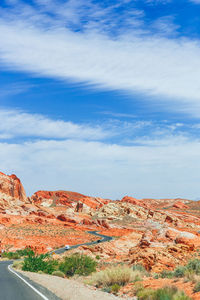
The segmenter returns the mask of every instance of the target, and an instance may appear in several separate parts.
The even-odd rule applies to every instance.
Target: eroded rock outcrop
[[[109,261],[124,262],[129,264],[142,263],[148,271],[160,272],[164,269],[173,269],[176,265],[184,263],[200,248],[200,222],[199,203],[183,199],[138,199],[126,196],[121,200],[113,201],[89,196],[69,191],[38,191],[31,198],[27,198],[23,187],[19,179],[14,175],[8,176],[0,172],[0,238],[3,248],[12,245],[11,249],[20,249],[29,244],[40,252],[48,251],[47,247],[55,248],[65,244],[73,244],[85,242],[96,238],[87,234],[88,230],[96,230],[105,235],[117,237],[110,242],[96,245],[95,247],[83,246],[80,250],[94,256],[98,255],[103,259]],[[77,233],[72,242],[71,237]]]
[[[180,210],[188,209],[188,206],[182,202],[180,201],[177,202],[173,204],[173,207],[175,208],[182,209]]]
[[[83,211],[87,212],[89,208],[90,209],[94,209],[95,210],[101,207],[109,202],[109,200],[98,198],[86,196],[75,192],[67,191],[37,191],[31,198],[33,202],[34,203],[45,207],[49,207],[64,206],[73,208],[75,212]]]
[[[4,199],[7,200],[14,199],[19,200],[23,202],[25,202],[27,198],[26,195],[25,191],[21,182],[19,178],[15,175],[5,175],[4,173],[0,172],[0,200]]]

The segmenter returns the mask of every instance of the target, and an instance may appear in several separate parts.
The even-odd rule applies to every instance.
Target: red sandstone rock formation
[[[182,244],[188,246],[188,250],[193,251],[195,247],[194,243],[191,239],[184,237],[180,237],[182,236],[178,237],[175,239],[175,243],[178,244]]]
[[[147,208],[148,206],[148,204],[147,206],[148,202],[144,200],[139,200],[135,198],[127,196],[126,196],[122,198],[121,202],[126,202],[131,204],[136,205]]]
[[[98,198],[91,197],[80,194],[75,192],[65,191],[37,191],[31,198],[33,202],[33,203],[44,206],[48,207],[52,206],[58,206],[62,205],[64,206],[73,207],[76,212],[78,211],[82,211],[83,209],[83,204],[92,209],[96,209],[101,207],[109,202],[109,200]]]
[[[138,200],[134,198],[126,196],[120,201],[111,201],[99,198],[86,196],[78,193],[65,191],[40,191],[34,194],[28,202],[22,185],[19,179],[14,175],[8,176],[0,172],[0,239],[3,247],[6,245],[13,245],[13,248],[19,249],[29,244],[40,252],[45,252],[50,243],[51,248],[62,246],[73,234],[78,232],[78,236],[74,238],[72,244],[75,244],[82,234],[84,243],[92,238],[87,236],[87,226],[101,232],[106,235],[121,237],[109,243],[105,243],[92,248],[88,247],[83,247],[82,251],[88,251],[94,255],[100,255],[110,261],[114,260],[123,261],[131,263],[141,263],[149,270],[159,272],[165,269],[172,269],[179,263],[185,263],[196,250],[200,248],[200,234],[198,234],[200,223],[199,203],[182,199],[146,199]],[[29,237],[24,238],[24,233],[30,233]],[[68,233],[63,235],[63,230]],[[71,232],[71,228],[76,229]],[[55,231],[54,235],[50,233]],[[51,237],[48,242],[48,237]],[[47,229],[51,227],[50,231]]]
[[[83,212],[83,203],[82,202],[78,202],[75,208],[75,212]]]
[[[69,218],[63,214],[60,215],[59,216],[58,214],[57,219],[64,222],[75,223],[73,224],[77,223],[76,220]]]
[[[10,175],[10,176],[3,174],[5,173],[0,172],[0,199],[2,199],[2,198],[7,200],[7,197],[9,197],[9,199],[14,198],[12,199],[17,199],[25,202],[26,200],[26,194],[24,189],[19,178],[15,175]]]
[[[110,229],[110,227],[107,221],[105,220],[96,220],[96,222],[94,222],[98,225],[97,226],[105,227],[103,228]]]
[[[173,204],[174,209],[175,208],[182,209],[188,209],[188,206],[182,202],[180,201],[179,201]]]
[[[95,222],[89,219],[86,219],[84,218],[81,223],[84,225],[88,226],[95,225]]]

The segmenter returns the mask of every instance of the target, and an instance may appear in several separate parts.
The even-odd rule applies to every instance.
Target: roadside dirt
[[[19,271],[33,281],[47,288],[48,289],[63,300],[118,300],[124,300],[124,298],[119,297],[97,290],[94,288],[86,286],[83,284],[74,280],[72,280],[61,278],[55,276],[43,274],[39,274],[30,272]]]

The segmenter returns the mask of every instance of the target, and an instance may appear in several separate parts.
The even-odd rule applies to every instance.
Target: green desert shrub
[[[25,256],[34,255],[34,252],[30,247],[26,247],[26,248],[22,250],[19,250],[15,251],[19,254],[20,257]]]
[[[106,287],[108,286],[104,287],[103,286],[102,291],[107,293],[111,293],[111,287]]]
[[[155,273],[153,275],[154,280],[155,279],[159,279],[159,274]]]
[[[150,273],[146,270],[144,266],[140,264],[134,264],[133,267],[133,271],[138,271],[143,275],[141,276],[146,276],[146,277],[150,276]]]
[[[57,270],[53,272],[52,271],[52,275],[64,278],[65,276],[65,274],[61,271]]]
[[[130,282],[132,282],[137,281],[141,274],[142,273],[138,271],[134,271],[130,268],[126,266],[117,266],[115,267],[107,268],[99,272],[93,274],[91,280],[92,284],[93,284],[98,287],[101,286],[112,286],[116,284],[120,286],[122,286]]]
[[[141,288],[136,294],[139,300],[153,300],[153,296],[154,292],[152,289],[148,288],[144,289],[145,288]]]
[[[179,291],[173,296],[173,300],[191,300],[191,298],[186,295],[185,294],[183,291]]]
[[[175,287],[168,286],[166,287],[155,290],[149,289],[142,289],[138,291],[137,296],[139,300],[191,300],[189,297],[184,294],[184,292],[180,291]]]
[[[184,277],[186,271],[186,267],[182,266],[177,267],[174,271],[174,277],[176,277],[180,278]]]
[[[197,282],[194,287],[193,289],[193,293],[194,292],[197,293],[195,292],[200,292],[200,282]]]
[[[198,275],[200,274],[200,260],[198,259],[193,259],[195,260],[190,260],[188,264],[186,265],[186,269],[193,272]]]
[[[1,255],[2,258],[7,258],[12,260],[13,259],[19,259],[20,257],[20,255],[16,252],[3,252]]]
[[[111,286],[111,291],[113,294],[117,294],[119,292],[120,288],[121,287],[117,284],[115,284]]]
[[[55,271],[58,264],[57,261],[50,259],[49,255],[48,254],[44,254],[38,255],[30,253],[24,260],[22,268],[22,270],[27,271],[36,272],[41,271],[48,274],[52,274],[53,271]]]
[[[173,278],[174,274],[172,271],[164,270],[160,273],[160,277],[163,278]]]
[[[138,271],[146,273],[147,272],[143,265],[139,264],[134,264],[133,267],[133,271]]]
[[[63,272],[64,274],[68,276],[81,275],[85,276],[90,274],[95,271],[96,271],[97,262],[89,256],[81,254],[73,254],[73,255],[66,257],[64,262],[62,262],[59,266],[59,270]]]
[[[154,300],[169,300],[173,299],[173,298],[178,291],[178,289],[176,287],[172,286],[166,286],[166,287],[158,289],[154,292],[154,299],[152,300],[156,299]]]
[[[22,250],[18,250],[14,252],[8,251],[10,252],[3,252],[1,255],[1,257],[11,259],[18,259],[24,256],[28,256],[30,254],[34,254],[33,250],[30,249],[30,248],[26,248]]]

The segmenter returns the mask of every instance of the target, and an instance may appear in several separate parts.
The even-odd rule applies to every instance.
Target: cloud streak
[[[180,39],[171,39],[158,35],[138,35],[137,30],[130,32],[125,32],[113,38],[105,33],[96,32],[95,28],[88,31],[75,32],[65,27],[55,20],[53,21],[49,16],[41,14],[37,15],[35,11],[27,8],[25,13],[19,18],[15,17],[14,21],[10,20],[10,15],[3,13],[0,19],[0,61],[2,66],[12,69],[29,72],[37,75],[55,78],[74,82],[83,83],[90,87],[124,91],[126,93],[139,93],[157,101],[161,98],[169,107],[174,100],[174,107],[180,111],[187,110],[194,115],[199,116],[200,112],[199,102],[200,98],[200,44],[198,40]],[[156,27],[166,30],[168,18],[156,23]],[[46,26],[50,22],[50,27]]]
[[[29,142],[18,144],[13,143],[9,144],[5,143],[0,143],[0,159],[1,171],[8,173],[16,173],[22,180],[29,194],[34,192],[39,189],[55,190],[57,189],[72,190],[95,196],[109,197],[114,199],[118,199],[127,194],[137,197],[181,197],[196,198],[199,194],[199,182],[200,178],[199,173],[200,164],[199,159],[200,145],[199,141],[193,141],[176,136],[176,143],[170,138],[165,137],[165,143],[153,148],[151,145],[135,146],[122,146],[114,144],[105,144],[100,142],[67,140],[59,141],[45,141]]]
[[[0,117],[1,121],[0,128],[0,139],[25,138],[48,138],[60,139],[73,138],[73,139],[100,140],[106,138],[111,135],[111,132],[105,131],[102,127],[98,126],[83,125],[72,123],[74,122],[59,120],[54,120],[39,114],[32,114],[20,111],[12,110],[0,110]]]
[[[176,135],[179,136],[178,142],[181,136],[186,140],[190,136],[196,136],[196,131],[199,127],[199,123],[195,123],[188,126],[181,123],[156,122],[136,119],[133,115],[108,112],[103,112],[110,117],[100,123],[99,121],[88,123],[77,123],[60,119],[53,119],[41,114],[34,114],[18,110],[0,109],[0,117],[1,121],[0,126],[0,140],[9,140],[12,142],[17,140],[32,141],[40,139],[43,140],[66,140],[64,139],[78,140],[93,141],[116,142],[122,145],[136,144],[141,145],[148,145],[157,146],[155,144],[162,145],[166,136],[170,137],[174,136],[174,140],[176,143]],[[190,134],[185,134],[190,130]],[[129,117],[129,121],[125,120]]]

